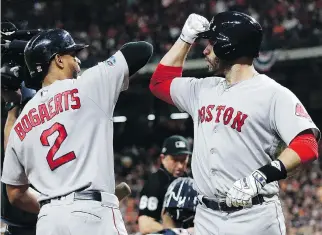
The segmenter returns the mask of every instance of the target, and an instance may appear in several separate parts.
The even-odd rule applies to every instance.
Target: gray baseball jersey
[[[14,185],[22,185],[30,183],[41,193],[40,200],[61,196],[82,189],[98,190],[113,194],[115,189],[113,143],[113,113],[116,102],[121,91],[127,89],[128,83],[128,67],[123,54],[119,51],[107,60],[87,70],[77,79],[58,80],[52,84],[41,89],[35,95],[27,104],[18,118],[10,135],[5,157],[2,178],[3,183]]]
[[[282,142],[288,145],[294,137],[302,131],[311,128],[319,136],[319,131],[296,96],[290,91],[265,75],[260,74],[250,79],[238,83],[232,86],[228,86],[225,79],[217,77],[209,77],[202,79],[191,78],[187,77],[174,79],[171,85],[171,98],[178,108],[189,113],[192,117],[194,122],[194,147],[192,161],[192,170],[197,191],[203,195],[221,200],[225,198],[226,194],[235,181],[248,175],[253,171],[267,164],[275,158],[278,145]],[[278,193],[278,182],[272,182],[264,187],[260,193],[266,195],[273,195]]]

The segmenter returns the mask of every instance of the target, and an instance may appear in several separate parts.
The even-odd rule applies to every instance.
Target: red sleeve
[[[164,66],[166,65],[159,64],[156,69],[151,78],[149,87],[152,93],[158,98],[170,104],[174,105],[170,93],[170,87],[172,82],[175,77],[179,77],[182,76],[182,67]]]
[[[303,163],[314,160],[318,158],[318,145],[317,141],[315,137],[312,133],[304,133],[295,137],[291,142],[289,146],[289,147],[297,153],[301,159],[302,164]]]

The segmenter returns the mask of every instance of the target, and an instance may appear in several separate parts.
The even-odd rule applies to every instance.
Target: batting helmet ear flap
[[[49,68],[49,66],[46,66],[38,65],[37,68],[39,72],[32,77],[30,74],[30,73],[26,67],[25,70],[25,74],[24,78],[25,86],[28,88],[33,89],[37,91],[42,88],[42,83],[45,77],[48,72]]]

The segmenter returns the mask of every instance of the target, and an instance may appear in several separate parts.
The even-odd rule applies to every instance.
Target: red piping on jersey
[[[298,154],[300,158],[302,163],[303,163],[314,160],[318,158],[318,145],[317,141],[315,137],[312,133],[308,134],[302,134],[295,137],[290,144],[289,147],[293,150]]]
[[[158,65],[151,78],[149,87],[151,92],[158,98],[170,104],[174,105],[170,93],[170,89],[171,83],[175,77],[179,77],[182,76],[182,67],[164,66],[166,65],[159,64]]]
[[[114,225],[117,231],[118,235],[120,235],[120,234],[117,228],[116,223],[115,216],[113,208],[111,208],[113,216]]]

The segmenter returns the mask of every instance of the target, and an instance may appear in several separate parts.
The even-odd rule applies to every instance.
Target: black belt
[[[238,211],[240,210],[245,208],[241,206],[237,207],[231,206],[233,207],[228,207],[226,203],[224,202],[217,202],[213,200],[203,197],[202,199],[202,203],[207,207],[213,210],[217,210],[227,212],[232,212]],[[252,199],[252,205],[256,205],[261,204],[265,201],[262,195],[258,195]]]
[[[102,199],[101,192],[97,191],[84,191],[80,192],[75,192],[74,195],[74,200],[89,200],[98,201],[102,201]],[[66,196],[61,196],[50,199],[44,200],[39,202],[41,207],[51,202],[51,200],[59,200]]]

